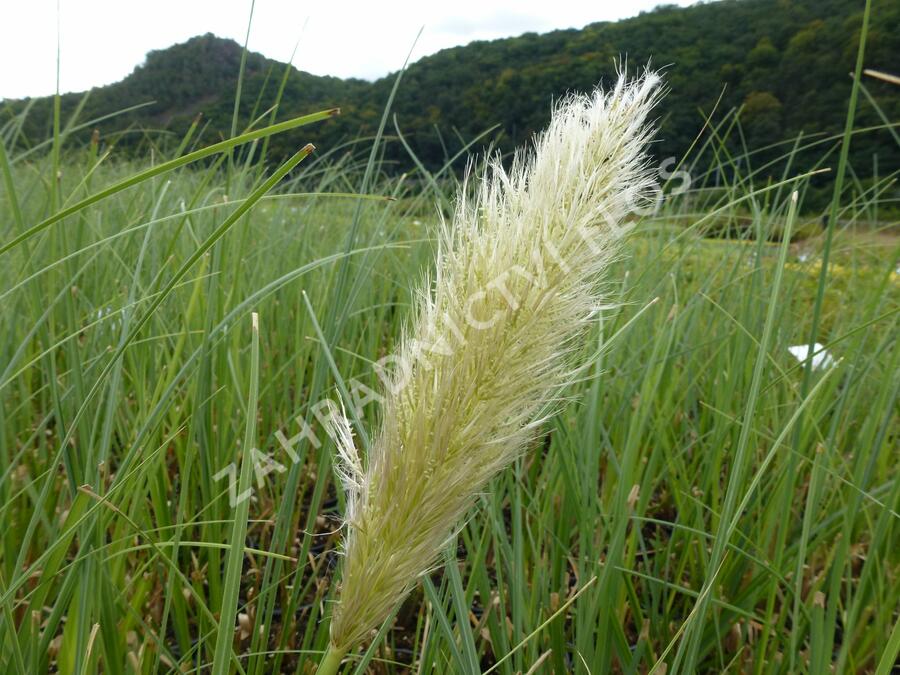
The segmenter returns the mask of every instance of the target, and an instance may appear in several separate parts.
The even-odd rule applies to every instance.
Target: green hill
[[[741,128],[747,147],[755,148],[802,133],[839,133],[845,116],[864,2],[845,0],[724,0],[681,8],[665,5],[625,21],[594,23],[579,30],[566,30],[470,44],[442,51],[413,63],[405,74],[393,107],[402,133],[426,166],[437,166],[488,127],[500,126],[475,147],[493,143],[503,151],[519,145],[547,122],[551,101],[571,91],[584,91],[614,78],[618,59],[626,56],[629,70],[649,62],[665,70],[670,91],[662,107],[657,154],[676,155],[686,151],[721,94],[718,115],[742,105]],[[198,112],[204,114],[207,126],[201,139],[208,143],[230,134],[234,95],[242,48],[236,43],[208,34],[153,53],[123,81],[84,93],[62,96],[64,120],[82,105],[78,119],[86,120],[149,101],[154,103],[84,128],[75,138],[87,142],[95,125],[102,137],[126,148],[140,146],[146,136],[134,130],[165,130],[180,138]],[[341,106],[343,116],[317,128],[273,139],[270,150],[281,156],[309,139],[328,150],[351,138],[375,133],[396,75],[372,82],[316,76],[290,68],[276,118],[283,119],[328,106]],[[900,53],[900,2],[875,0],[866,54],[866,67],[896,72]],[[241,109],[241,128],[268,109],[275,101],[286,65],[250,52],[247,61]],[[28,110],[20,144],[46,138],[52,125],[51,98],[5,102],[4,117]],[[880,167],[900,167],[898,147],[887,131],[862,135],[853,144],[863,174],[871,170],[871,155],[877,152]],[[900,88],[870,79],[865,84],[889,121],[900,119]],[[883,119],[866,99],[858,115],[859,126],[882,124]],[[411,164],[405,149],[394,143],[387,154],[404,168]]]

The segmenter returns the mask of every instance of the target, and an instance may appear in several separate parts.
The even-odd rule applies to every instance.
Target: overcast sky
[[[454,0],[314,0],[256,0],[249,47],[273,59],[287,61],[299,40],[294,65],[315,74],[374,79],[402,66],[420,28],[425,28],[412,53],[412,61],[442,49],[476,40],[513,36],[529,31],[543,32],[560,28],[579,28],[591,22],[629,17],[660,4],[661,0]],[[244,43],[251,4],[248,0],[60,0],[2,0],[10,3],[0,27],[0,99],[45,95],[56,91],[57,15],[59,22],[61,92],[80,91],[122,79],[143,61],[148,50],[164,48],[206,31]],[[670,4],[690,5],[695,0],[666,0]]]

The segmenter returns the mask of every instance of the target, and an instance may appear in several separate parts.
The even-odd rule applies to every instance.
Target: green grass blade
[[[224,595],[212,669],[213,675],[228,675],[232,652],[232,645],[234,633],[233,628],[241,582],[250,498],[240,498],[239,504],[232,505],[234,517],[230,538],[230,548],[227,555],[223,588]],[[242,452],[238,496],[244,495],[250,488],[256,441],[256,425],[259,389],[259,317],[255,312],[252,316],[252,336],[250,374],[250,388],[247,405],[247,419]]]
[[[0,255],[4,254],[19,244],[57,222],[113,195],[156,176],[167,173],[175,169],[212,155],[224,152],[245,143],[330,118],[339,113],[338,109],[331,109],[297,118],[238,136],[212,145],[152,167],[102,190],[70,206],[59,211],[16,236],[11,240],[0,246]]]

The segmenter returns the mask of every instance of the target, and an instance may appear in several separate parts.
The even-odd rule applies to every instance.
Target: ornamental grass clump
[[[319,672],[333,672],[343,655],[370,635],[433,566],[480,490],[532,442],[560,400],[560,390],[578,374],[574,357],[591,322],[604,304],[606,273],[623,237],[625,216],[648,198],[653,182],[645,152],[651,129],[647,118],[659,94],[659,76],[649,72],[634,81],[621,76],[612,91],[571,96],[555,106],[548,128],[536,138],[532,151],[517,153],[508,172],[495,158],[471,190],[462,188],[453,220],[442,228],[435,273],[419,294],[412,324],[389,362],[382,424],[364,461],[358,456],[349,424],[342,415],[333,416],[330,432],[342,458],[337,470],[347,494],[346,529],[341,585],[330,626],[331,645]]]

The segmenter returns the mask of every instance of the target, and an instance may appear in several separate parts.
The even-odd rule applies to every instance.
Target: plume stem
[[[335,675],[338,673],[342,660],[347,653],[347,649],[336,648],[331,642],[316,671],[316,675]]]

